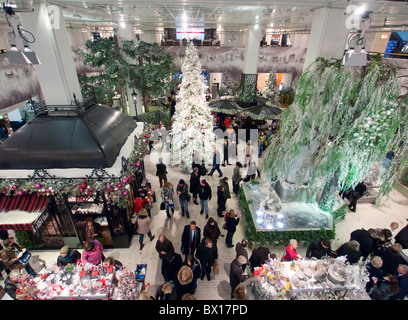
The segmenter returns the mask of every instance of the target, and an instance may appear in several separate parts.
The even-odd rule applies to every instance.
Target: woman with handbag
[[[164,186],[161,192],[162,201],[162,205],[164,202],[164,207],[166,211],[167,217],[167,218],[171,218],[172,217],[170,214],[170,209],[172,214],[174,213],[174,209],[173,194],[174,194],[173,185],[169,182],[167,181]]]
[[[144,246],[143,242],[144,238],[145,233],[149,236],[151,242],[155,237],[151,232],[151,219],[148,215],[147,209],[143,208],[139,213],[137,217],[137,232],[139,235],[140,250],[142,250]]]

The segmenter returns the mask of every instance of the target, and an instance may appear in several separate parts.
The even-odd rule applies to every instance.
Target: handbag
[[[165,210],[165,203],[163,202],[161,202],[160,206],[160,210]]]
[[[222,229],[227,230],[227,223],[226,222],[222,225]]]
[[[220,274],[219,273],[219,265],[217,260],[215,260],[213,266],[213,271],[214,275]]]

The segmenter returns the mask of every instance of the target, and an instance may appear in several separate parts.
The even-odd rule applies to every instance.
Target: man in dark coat
[[[238,258],[234,259],[231,264],[230,267],[230,278],[231,294],[231,298],[232,300],[235,296],[235,288],[242,282],[246,279],[247,275],[243,270],[242,267],[246,265],[247,263],[247,259],[243,256],[238,256]]]
[[[358,242],[360,245],[360,251],[363,256],[364,261],[376,248],[376,243],[380,239],[376,238],[376,234],[375,230],[371,228],[367,230],[363,229],[359,229],[352,232],[350,236],[350,240],[354,240]]]
[[[199,227],[197,226],[195,221],[191,221],[190,224],[185,226],[182,235],[181,239],[182,245],[182,252],[185,256],[187,258],[189,254],[193,255],[201,240],[201,231]]]
[[[408,225],[406,226],[398,232],[398,234],[394,237],[395,241],[395,243],[397,243],[401,244],[403,249],[407,249],[408,247]]]
[[[195,167],[192,172],[190,178],[190,188],[189,192],[192,193],[193,199],[193,203],[197,205],[199,204],[197,201],[199,185],[200,185],[200,178],[198,173],[199,169],[196,167]]]
[[[60,250],[60,254],[57,259],[57,265],[60,266],[64,267],[69,264],[74,265],[76,265],[77,261],[81,259],[81,255],[80,252],[74,249],[69,249],[69,246],[65,246]]]
[[[331,250],[330,242],[326,239],[318,239],[320,240],[315,240],[310,243],[307,249],[306,253],[306,257],[310,259],[310,258],[315,257],[316,259],[320,259],[324,256],[330,256]]]
[[[200,260],[202,270],[201,271],[201,280],[203,280],[205,275],[207,276],[207,280],[210,281],[211,279],[210,277],[211,269],[214,264],[215,260],[219,259],[218,258],[218,253],[217,246],[213,245],[212,241],[208,238],[204,238],[200,244],[197,249],[196,258]]]
[[[176,276],[182,265],[182,260],[181,255],[173,251],[169,251],[166,255],[166,258],[162,260],[162,274],[166,282],[167,281],[171,281]]]
[[[391,297],[390,296],[390,300],[404,300],[408,295],[408,266],[404,264],[400,264],[398,268],[398,273],[396,276],[398,280],[399,288],[399,292],[395,295]]]
[[[202,214],[205,210],[206,218],[208,218],[209,212],[208,205],[208,201],[210,201],[212,197],[212,190],[211,188],[205,179],[202,179],[200,183],[198,191],[198,193],[200,201],[200,208],[201,206],[200,214]]]
[[[402,249],[402,245],[395,243],[397,244],[394,244],[390,247],[384,247],[380,249],[377,253],[377,254],[383,261],[382,267],[381,268],[386,276],[389,274],[393,275],[397,274],[397,271],[398,267],[402,261],[402,259],[400,255]]]
[[[264,247],[259,247],[253,249],[250,259],[249,258],[251,272],[254,272],[255,267],[260,267],[268,259],[270,254],[270,250],[268,248]],[[273,254],[274,257],[271,258],[276,258],[276,255]]]
[[[162,161],[164,160],[161,158],[159,158],[159,162],[160,163],[156,164],[156,176],[158,176],[159,180],[160,188],[164,187],[163,186],[163,182],[165,185],[167,181],[167,173],[166,166]]]
[[[209,174],[211,177],[215,170],[217,170],[219,174],[219,177],[222,177],[223,175],[223,174],[220,168],[221,161],[220,159],[220,155],[218,151],[219,150],[214,150],[213,163],[212,169],[211,170]]]
[[[348,206],[351,211],[355,212],[356,210],[357,201],[363,196],[367,189],[367,185],[366,187],[364,180],[363,182],[361,182],[354,188],[354,192],[352,189],[349,195],[350,203]]]

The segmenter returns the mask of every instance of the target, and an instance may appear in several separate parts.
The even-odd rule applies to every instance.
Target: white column
[[[261,39],[261,28],[258,24],[254,24],[249,26],[248,25],[246,37],[245,54],[245,58],[243,70],[243,74],[257,74],[258,63],[260,43]]]
[[[343,58],[349,32],[346,26],[347,15],[345,15],[345,9],[335,8],[322,8],[316,10],[313,17],[313,21],[303,68],[304,71],[308,66],[314,62],[316,58],[320,57],[328,59],[334,58],[339,59]]]
[[[63,15],[62,9],[54,5],[48,6],[44,3],[34,6],[34,12],[26,13],[19,13],[20,18],[23,28],[31,32],[35,37],[35,42],[30,45],[30,49],[34,50],[41,63],[35,66],[36,73],[47,105],[70,105],[73,101],[73,93],[80,102],[83,100],[74,62],[72,53]]]

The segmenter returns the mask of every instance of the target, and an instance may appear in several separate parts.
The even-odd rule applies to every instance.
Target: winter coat
[[[97,237],[102,237],[102,228],[100,224],[96,222],[92,222],[93,232],[96,236]],[[89,239],[87,239],[87,231],[88,227],[87,222],[83,228],[82,227],[81,234],[81,238],[84,243],[87,240],[94,240],[94,238],[95,236],[93,236]]]
[[[179,271],[177,275],[173,278],[173,282],[176,290],[177,292],[177,300],[181,300],[183,295],[187,293],[191,293],[192,294],[194,290],[194,284],[193,280],[194,276],[192,271],[191,270],[188,266],[182,266]],[[184,280],[181,278],[182,269],[183,271],[185,269],[189,269],[191,273],[187,280],[182,281]]]
[[[162,242],[161,243],[158,239],[155,247],[157,252],[159,253],[159,257],[162,259],[164,259],[166,255],[160,253],[163,251],[167,253],[169,252],[173,252],[175,251],[172,243],[169,239],[166,239]]]
[[[241,173],[240,174],[240,169],[241,168],[238,167],[234,168],[232,178],[233,181],[238,182],[242,180]]]
[[[207,238],[203,238],[202,242],[198,246],[196,254],[196,258],[200,260],[200,261],[204,261],[208,262],[208,266],[211,267],[214,263],[215,260],[218,259],[218,253],[217,246],[213,244],[212,248],[208,248],[205,244],[205,239]]]
[[[58,256],[57,261],[57,265],[60,266],[64,267],[69,264],[73,264],[76,265],[76,262],[81,259],[81,254],[79,251],[72,249],[70,249],[65,257],[63,257],[60,255]]]
[[[198,193],[198,189],[200,185],[200,180],[199,176],[193,173],[191,173],[190,180],[190,190],[189,188],[190,193],[194,193],[192,194]]]
[[[166,165],[162,163],[158,163],[160,164],[156,164],[157,171],[156,172],[156,176],[163,175],[167,174]]]
[[[221,184],[224,188],[224,199],[227,200],[231,198],[231,196],[229,186],[227,182],[226,183],[225,179],[221,179],[220,182],[220,186]]]
[[[85,265],[88,262],[94,265],[97,265],[101,263],[103,255],[103,247],[101,243],[97,240],[93,240],[91,241],[92,245],[91,249],[89,251],[84,249],[82,253],[82,260]]]
[[[150,217],[145,215],[139,215],[137,218],[137,233],[140,234],[146,234],[150,231],[151,227],[151,223],[152,221]]]
[[[402,275],[402,274],[396,276],[398,280],[399,288],[399,292],[396,294],[390,297],[390,300],[404,300],[404,298],[408,296],[408,274]]]
[[[218,189],[217,192],[217,212],[221,212],[225,210],[226,210],[225,203],[224,192],[222,190]]]
[[[374,249],[375,245],[375,243],[374,239],[367,230],[363,229],[358,229],[360,230],[356,230],[351,233],[350,240],[356,240],[360,245],[360,249],[362,256],[363,254],[363,256],[365,260]]]
[[[16,298],[17,292],[16,294],[17,287],[16,283],[12,281],[9,277],[7,277],[4,282],[4,292],[8,294],[12,299],[16,300]]]
[[[226,222],[227,231],[231,233],[235,233],[236,229],[236,227],[238,224],[240,220],[240,218],[234,219],[236,218],[227,217]]]
[[[398,232],[398,234],[393,238],[395,239],[395,243],[398,243],[402,245],[403,249],[407,249],[408,247],[408,225],[406,226]]]
[[[314,257],[318,259],[320,259],[324,256],[330,256],[331,250],[331,249],[330,245],[327,249],[322,247],[321,243],[322,239],[318,240],[315,240],[310,243],[307,249],[306,253],[306,257],[309,258]]]
[[[212,196],[212,190],[208,183],[204,183],[206,184],[203,187],[201,184],[199,185],[198,194],[200,199],[203,200],[211,200]]]
[[[237,242],[236,247],[235,245],[236,257],[237,259],[240,256],[244,256],[247,260],[248,262],[248,252],[246,248],[240,243],[242,242]]]
[[[239,259],[234,259],[231,264],[230,267],[230,273],[229,277],[230,281],[230,285],[233,291],[237,286],[237,285],[244,281],[246,277],[241,274],[243,274],[243,270],[241,265],[238,260]]]
[[[338,248],[336,252],[338,256],[346,256],[347,260],[350,264],[354,264],[357,263],[362,256],[362,255],[361,251],[355,251],[350,249],[348,242],[347,242]]]
[[[209,238],[213,243],[214,244],[216,243],[218,239],[221,234],[221,232],[218,225],[216,221],[215,221],[214,225],[209,224],[208,221],[204,228],[203,232],[203,236]]]
[[[369,295],[372,300],[389,300],[391,299],[389,298],[399,292],[397,291],[393,291],[390,282],[386,281],[384,281],[373,285],[373,289],[371,293]]]
[[[371,263],[367,263],[366,268],[369,274],[369,278],[370,280],[366,285],[366,290],[368,293],[373,286],[374,285],[374,281],[371,279],[374,277],[380,280],[381,278],[382,280],[385,275],[381,268],[377,268],[372,265]]]
[[[386,276],[388,274],[394,275],[397,274],[397,270],[399,265],[402,261],[402,259],[399,253],[395,252],[392,248],[393,247],[387,247],[380,249],[377,253],[377,254],[383,261],[382,267],[381,268]]]
[[[186,249],[191,248],[194,250],[196,249],[199,244],[201,240],[201,230],[197,225],[195,228],[195,232],[194,243],[191,243],[191,234],[190,225],[186,225],[183,230],[181,241],[183,246],[184,250],[188,250]]]
[[[264,264],[267,259],[268,259],[268,255],[270,254],[270,250],[268,248],[264,247],[260,247],[253,250],[250,258],[249,261],[251,264],[251,271],[253,272],[255,267],[259,267],[263,264]]]
[[[286,251],[285,254],[281,260],[288,261],[296,260],[298,255],[297,250],[293,249],[291,245],[290,244],[286,247]]]
[[[163,267],[162,269],[164,272],[163,276],[167,282],[171,280],[176,276],[182,265],[182,258],[180,254],[174,252],[170,252],[166,258],[162,260]]]
[[[22,269],[26,266],[20,262],[17,257],[17,255],[21,252],[22,252],[23,248],[18,245],[17,243],[13,243],[12,247],[10,248],[4,247],[4,248],[0,253],[0,258],[1,258],[4,265],[11,270],[20,270]]]
[[[177,193],[178,196],[180,201],[182,201],[187,200],[188,188],[188,184],[184,183],[183,185],[178,184],[177,187],[176,192],[180,192],[180,194]]]

